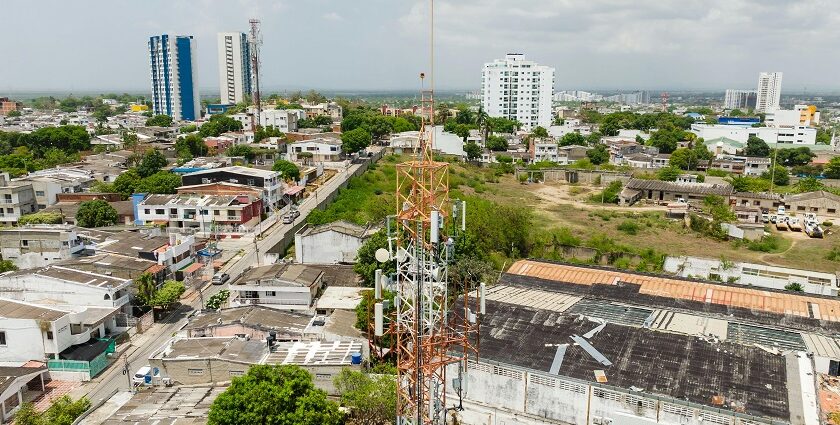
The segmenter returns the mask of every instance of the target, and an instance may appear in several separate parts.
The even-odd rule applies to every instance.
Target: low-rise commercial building
[[[192,318],[182,330],[188,338],[207,337],[235,337],[256,340],[265,340],[272,331],[277,342],[309,340],[320,336],[319,332],[309,327],[314,318],[312,315],[283,311],[259,305],[244,306],[228,308],[216,311],[208,311]]]
[[[23,269],[27,268],[42,267],[60,260],[64,260],[78,255],[84,251],[85,247],[83,239],[77,234],[74,227],[66,225],[33,225],[20,227],[0,229],[0,253],[3,259],[12,261],[17,267]]]
[[[138,232],[124,231],[109,236],[104,240],[99,242],[91,247],[96,254],[103,253],[117,254],[133,258],[139,258],[153,261],[167,270],[167,275],[173,275],[195,262],[195,237],[191,235],[185,235],[174,233],[170,233],[166,236],[145,235]]]
[[[230,306],[255,305],[264,305],[270,307],[287,310],[307,310],[311,307],[317,293],[322,286],[323,272],[318,269],[299,264],[285,263],[279,263],[270,265],[254,267],[244,273],[229,285],[231,301]]]
[[[222,233],[239,233],[246,232],[260,224],[263,209],[262,200],[252,194],[220,195],[211,195],[173,194],[175,195],[148,195],[137,207],[138,215],[136,219],[144,224],[152,224],[165,225],[171,230],[191,229],[208,234],[212,231]]]
[[[814,128],[800,125],[791,127],[746,127],[738,125],[704,124],[691,124],[691,131],[704,140],[710,140],[725,137],[745,144],[750,136],[757,136],[772,146],[777,144],[782,145],[792,145],[811,146],[816,144],[816,129]]]
[[[240,184],[261,190],[264,211],[268,212],[271,207],[279,208],[283,207],[283,182],[279,172],[239,166],[232,166],[198,171],[186,174],[182,178],[183,186],[190,186],[221,182]]]
[[[723,196],[728,202],[730,196],[733,192],[732,186],[727,184],[670,182],[655,180],[631,179],[625,186],[619,195],[619,205],[631,205],[637,201],[643,199],[659,203],[665,203],[679,201],[684,201],[690,203],[701,202],[709,195]]]
[[[288,148],[288,153],[290,161],[302,161],[304,160],[314,162],[336,162],[341,160],[342,154],[342,143],[339,139],[325,138],[311,139],[298,141],[289,143]],[[304,158],[301,154],[305,153],[310,158]]]
[[[129,304],[129,290],[132,280],[90,272],[55,265],[51,265],[44,268],[11,272],[0,275],[0,297],[8,298],[17,301],[58,306],[82,306],[116,308],[120,308]]]
[[[322,264],[351,263],[355,262],[359,249],[370,236],[378,230],[369,226],[365,227],[344,221],[336,221],[336,222],[315,226],[308,224],[300,229],[295,235],[295,261],[300,264]]]
[[[723,171],[738,175],[754,176],[760,176],[769,170],[771,162],[770,158],[758,157],[752,157],[733,155],[724,155],[717,155],[709,165],[709,169],[714,169]]]
[[[833,330],[840,327],[840,319],[829,312],[834,298],[779,291],[541,261],[522,260],[515,263],[486,294],[486,313],[479,337],[480,355],[464,364],[451,364],[446,373],[459,383],[448,387],[449,395],[462,402],[464,410],[454,413],[460,423],[575,424],[708,424],[745,425],[779,423],[817,424],[819,415],[815,374],[836,372],[840,349]]]

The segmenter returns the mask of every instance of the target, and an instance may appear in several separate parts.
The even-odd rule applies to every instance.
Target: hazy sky
[[[840,89],[840,55],[837,50],[840,39],[840,8],[835,0],[438,0],[436,4],[436,80],[439,89],[478,89],[481,65],[510,51],[525,53],[526,57],[557,68],[555,89],[714,89],[755,87],[758,71],[784,71],[783,88],[788,92]],[[133,0],[2,0],[3,40],[0,45],[0,91],[49,90],[148,90],[149,66],[146,45],[149,36],[162,33],[194,35],[198,42],[199,86],[209,95],[218,85],[216,33],[220,31],[246,31],[249,17],[262,19],[263,43],[263,88],[363,89],[367,90],[416,89],[418,72],[428,70],[428,9],[425,1],[407,0]]]

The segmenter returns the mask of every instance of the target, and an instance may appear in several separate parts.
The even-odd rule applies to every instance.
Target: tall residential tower
[[[780,101],[782,78],[782,72],[760,72],[758,82],[756,104],[756,112],[769,112],[780,108]]]
[[[546,128],[552,124],[552,111],[551,113],[555,68],[540,65],[532,61],[524,60],[523,54],[507,54],[504,59],[491,62],[484,65],[482,73],[482,107],[490,117],[503,117],[516,120],[523,124],[523,129],[529,131],[538,125]]]
[[[192,36],[172,36],[164,35],[150,37],[148,44],[150,59],[152,96],[154,113],[168,115],[177,121],[184,120],[194,121],[200,116],[200,101],[197,87],[196,42]]]
[[[218,33],[218,51],[221,104],[231,104],[243,102],[247,96],[252,94],[252,81],[250,48],[246,34],[237,32]]]

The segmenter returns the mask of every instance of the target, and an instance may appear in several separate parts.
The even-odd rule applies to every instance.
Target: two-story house
[[[272,206],[276,208],[282,208],[283,192],[283,182],[279,172],[239,166],[232,166],[198,171],[186,174],[182,178],[183,186],[189,186],[221,182],[233,183],[258,188],[262,191],[263,211],[268,212]]]
[[[339,139],[327,138],[317,138],[315,139],[303,140],[290,143],[288,146],[288,153],[290,161],[301,161],[305,158],[300,155],[303,153],[311,154],[311,162],[335,162],[341,160],[342,150],[342,143]]]
[[[137,220],[145,224],[159,224],[166,223],[170,229],[193,229],[205,233],[216,231],[223,233],[240,233],[253,228],[260,222],[260,217],[263,210],[262,200],[251,193],[221,195],[195,194],[151,195],[145,198],[138,206],[138,215]]]

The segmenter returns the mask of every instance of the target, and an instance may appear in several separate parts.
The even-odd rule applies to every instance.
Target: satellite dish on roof
[[[390,258],[390,256],[388,250],[383,248],[379,248],[375,253],[375,257],[378,262],[382,263],[387,262]]]

